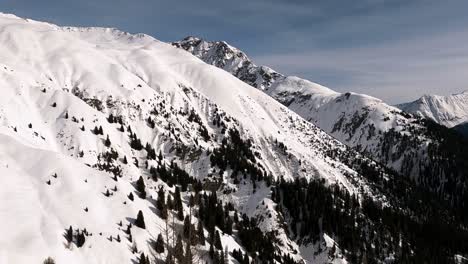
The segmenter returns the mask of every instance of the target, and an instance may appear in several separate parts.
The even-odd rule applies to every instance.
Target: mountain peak
[[[446,96],[426,94],[415,101],[398,105],[398,107],[406,112],[431,119],[436,122],[449,127],[453,127],[468,121],[468,90],[462,92]]]

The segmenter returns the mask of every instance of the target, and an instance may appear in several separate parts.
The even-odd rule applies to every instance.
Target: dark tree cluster
[[[84,244],[86,240],[86,236],[91,235],[85,230],[87,229],[82,230],[78,229],[75,231],[73,229],[71,225],[67,230],[66,228],[65,237],[68,243],[75,243],[77,247],[82,247]]]
[[[186,191],[190,183],[195,190],[201,190],[201,183],[192,177],[186,172],[178,166],[176,162],[172,162],[168,167],[163,163],[157,167],[151,167],[150,170],[153,180],[158,181],[156,180],[160,179],[165,182],[171,187],[174,185],[180,185],[182,193]]]
[[[195,111],[194,109],[191,109],[190,113],[188,117],[188,121],[197,123],[199,125],[199,129],[198,129],[202,137],[205,141],[208,141],[210,138],[209,134],[207,129],[203,123],[200,117]]]
[[[130,147],[134,149],[139,151],[143,149],[143,146],[140,139],[139,139],[135,133],[133,133],[129,130]]]
[[[103,135],[103,131],[102,126],[97,127],[96,125],[92,131],[95,135]]]
[[[249,140],[243,140],[240,135],[239,131],[235,129],[230,129],[228,132],[228,138],[224,138],[220,147],[213,150],[210,156],[211,167],[217,166],[220,170],[220,176],[229,166],[233,171],[231,177],[235,179],[235,183],[241,182],[238,178],[239,174],[242,174],[245,179],[247,175],[250,175],[252,182],[266,180],[270,182],[270,176],[266,174],[259,164],[256,163],[254,152],[251,150],[252,146],[252,142]]]
[[[398,263],[446,263],[452,261],[456,252],[468,252],[468,246],[462,241],[468,241],[468,233],[433,219],[414,218],[399,209],[384,206],[368,197],[364,197],[360,204],[356,197],[336,186],[326,187],[323,181],[313,181],[297,180],[293,182],[280,181],[272,188],[273,192],[272,198],[280,205],[279,210],[288,215],[290,219],[289,224],[292,231],[291,235],[303,243],[318,242],[322,234],[326,233],[334,237],[352,263],[361,263],[365,262],[374,263],[380,262],[393,255]]]

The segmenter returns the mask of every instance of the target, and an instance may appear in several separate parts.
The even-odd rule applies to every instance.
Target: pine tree
[[[137,181],[136,184],[136,188],[139,193],[141,198],[144,199],[146,198],[146,190],[145,190],[146,188],[143,177],[141,175],[140,177]]]
[[[110,147],[111,146],[111,142],[109,138],[109,136],[108,134],[104,143],[106,147]]]
[[[158,191],[158,197],[156,202],[156,206],[158,210],[162,211],[165,206],[166,206],[165,201],[165,193],[163,188],[161,186]]]
[[[108,122],[110,123],[114,123],[114,117],[112,113],[110,115],[109,113]]]
[[[129,200],[134,201],[134,197],[132,192],[130,192],[130,194],[128,196]]]
[[[168,210],[167,206],[163,206],[163,209],[161,211],[161,218],[163,219],[167,219],[168,217]]]
[[[164,240],[162,235],[160,234],[159,234],[156,241],[155,246],[155,251],[160,254],[164,252]]]
[[[213,258],[214,260],[214,257],[215,251],[212,243],[210,243],[209,254],[212,260]]]
[[[219,263],[221,264],[225,264],[225,255],[223,250],[221,250],[221,252],[219,260],[220,260]]]
[[[191,229],[191,225],[190,220],[188,215],[186,215],[184,220],[183,227],[183,235],[185,239],[189,239],[190,234],[191,230],[189,229]]]
[[[73,230],[71,225],[67,231],[67,233],[66,237],[68,242],[73,242]]]
[[[231,218],[231,217],[228,216],[227,219],[225,226],[225,231],[228,235],[232,235],[232,230],[233,222]]]
[[[216,249],[221,250],[222,250],[222,245],[220,235],[218,230],[216,230],[215,236],[215,240],[214,242]]]
[[[185,254],[185,263],[188,264],[192,264],[194,260],[193,257],[192,251],[191,250],[190,241],[187,241],[186,245]]]
[[[141,228],[144,229],[146,228],[143,214],[141,210],[140,210],[137,215],[137,217],[135,223],[136,226]]]
[[[79,233],[81,232],[78,232],[76,241],[77,247],[82,247],[84,245],[85,241],[85,236],[83,232]]]
[[[137,263],[142,264],[150,264],[145,260],[147,260],[145,255],[143,254],[145,253],[141,253],[139,260],[139,262]]]
[[[179,187],[176,187],[175,198],[174,196],[175,202],[175,208],[177,211],[177,216],[180,221],[183,221],[184,219],[183,207],[182,202],[181,196],[180,189]]]
[[[200,245],[205,245],[205,239],[204,230],[203,226],[202,221],[199,220],[198,222],[198,226],[197,231],[198,241]]]
[[[55,264],[56,263],[54,259],[50,257],[46,258],[43,262],[43,264]]]
[[[174,250],[174,255],[181,263],[184,259],[184,251],[182,242],[182,238],[179,234],[177,237],[177,241]]]

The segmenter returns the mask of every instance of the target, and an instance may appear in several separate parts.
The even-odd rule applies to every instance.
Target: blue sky
[[[244,51],[258,64],[265,64],[285,74],[299,76],[322,84],[339,91],[353,91],[373,95],[393,104],[415,99],[425,93],[445,95],[468,90],[468,15],[468,0],[318,0],[239,0],[235,1],[211,0],[194,1],[178,0],[167,1],[151,0],[1,0],[0,11],[34,19],[52,22],[61,25],[114,27],[134,33],[145,33],[164,41],[178,40],[188,35],[198,36],[211,40],[225,40]]]

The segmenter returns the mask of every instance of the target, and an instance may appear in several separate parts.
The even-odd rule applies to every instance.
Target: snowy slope
[[[468,91],[465,92],[448,96],[429,95],[425,95],[417,100],[412,102],[397,105],[397,107],[407,112],[430,119],[438,123],[449,127],[453,127],[463,123],[468,122]]]
[[[210,153],[221,145],[230,128],[240,131],[243,139],[251,142],[255,166],[275,178],[323,178],[328,183],[338,183],[352,193],[373,192],[364,177],[328,153],[348,153],[347,147],[260,91],[239,80],[228,73],[205,63],[188,53],[146,35],[133,35],[113,29],[95,28],[66,28],[2,14],[0,18],[0,82],[3,94],[0,100],[0,148],[3,193],[0,213],[8,229],[0,241],[0,259],[2,263],[23,263],[38,262],[50,255],[60,263],[128,263],[132,260],[136,261],[141,252],[152,254],[148,242],[164,231],[164,222],[154,211],[154,200],[136,198],[133,203],[125,197],[135,189],[135,181],[142,175],[146,180],[148,197],[156,197],[156,190],[162,187],[168,192],[174,192],[174,188],[161,181],[149,181],[149,166],[159,166],[173,162],[200,180],[222,173],[224,187],[219,190],[220,198],[235,202],[236,209],[255,218],[267,213],[258,209],[258,205],[269,199],[270,190],[261,184],[254,189],[247,179],[237,186],[229,176],[233,171],[221,171],[210,166]],[[69,225],[92,232],[83,248],[68,247],[63,236]],[[148,228],[144,230],[133,227],[132,233],[139,249],[137,253],[131,253],[131,243],[124,232],[126,225],[133,222],[139,209],[143,211]],[[129,128],[140,139],[143,145],[147,144],[165,156],[162,162],[147,158],[147,151],[133,149],[129,143]],[[312,254],[313,249],[300,248],[283,232],[282,242],[291,246],[279,250],[290,254],[297,260],[302,260],[301,250]],[[230,250],[243,247],[232,236],[224,235],[223,242]],[[265,232],[272,231],[280,216],[267,218],[261,228]],[[102,126],[103,134],[98,136],[91,130]],[[228,187],[236,189],[225,197],[223,189]],[[106,156],[114,151],[119,158],[109,160]],[[201,260],[208,248],[198,248]],[[110,121],[110,114],[121,121]],[[115,242],[117,234],[122,238],[122,242]],[[323,93],[329,93],[338,98],[333,92],[325,89]],[[188,200],[189,193],[184,193],[184,202]],[[305,83],[303,88],[309,90],[310,83]],[[155,256],[156,259],[164,259],[164,254]],[[111,197],[105,195],[107,190],[111,190]],[[360,157],[351,152],[347,156]],[[278,147],[280,142],[288,148]],[[111,142],[107,147],[106,138]]]
[[[384,139],[384,134],[391,130],[402,131],[409,129],[419,129],[420,127],[414,124],[416,120],[395,107],[388,105],[379,99],[367,95],[352,93],[339,93],[321,85],[293,76],[285,76],[265,66],[257,66],[248,58],[246,54],[224,42],[212,42],[194,37],[188,37],[180,41],[171,44],[183,49],[197,56],[206,62],[229,72],[243,81],[261,90],[305,119],[313,123],[346,145],[367,152],[375,159],[398,171],[406,171],[406,168],[402,168],[402,160],[388,160],[387,156],[395,155],[391,152],[387,153],[381,149]],[[398,155],[400,159],[404,155]]]

